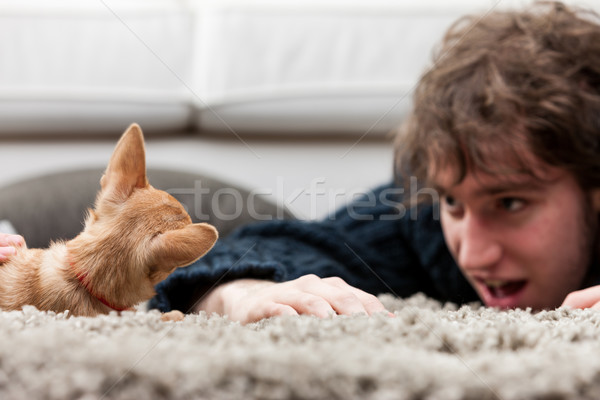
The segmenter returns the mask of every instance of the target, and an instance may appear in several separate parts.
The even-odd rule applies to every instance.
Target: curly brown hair
[[[600,187],[600,17],[593,12],[569,7],[559,2],[536,2],[529,9],[518,11],[496,11],[483,16],[467,16],[456,22],[446,34],[433,60],[433,67],[422,76],[414,94],[413,111],[399,130],[395,144],[395,170],[398,177],[414,176],[427,186],[432,185],[441,170],[455,171],[455,183],[459,183],[471,169],[491,173],[533,173],[527,153],[550,165],[566,169],[574,175],[584,190]]]

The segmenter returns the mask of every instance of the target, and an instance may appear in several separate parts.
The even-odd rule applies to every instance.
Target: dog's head
[[[211,249],[218,237],[216,229],[211,225],[204,223],[193,224],[189,216],[183,207],[174,197],[163,191],[153,188],[149,183],[146,175],[145,152],[143,135],[139,125],[133,124],[123,134],[114,151],[101,181],[101,190],[97,197],[94,209],[89,212],[84,233],[92,236],[98,257],[111,257],[115,262],[127,267],[127,271],[119,271],[119,275],[127,275],[127,278],[138,282],[142,279],[152,286],[166,278],[174,269],[194,262]]]

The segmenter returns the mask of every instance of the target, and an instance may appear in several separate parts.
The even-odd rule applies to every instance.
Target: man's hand
[[[339,277],[320,278],[315,275],[305,275],[295,280],[279,283],[264,280],[244,279],[233,281],[219,286],[212,290],[197,306],[194,311],[199,311],[203,310],[209,313],[215,312],[224,315],[228,315],[231,320],[247,323],[254,322],[264,318],[285,315],[313,315],[324,318],[332,314],[342,314],[347,315],[358,313],[372,314],[386,311],[382,303],[374,296],[349,285]]]
[[[7,261],[10,257],[16,253],[16,247],[24,246],[25,242],[22,236],[2,233],[0,233],[0,263]]]
[[[581,290],[572,292],[567,296],[561,306],[567,306],[573,308],[578,308],[582,309],[587,308],[600,309],[600,286],[594,286]]]

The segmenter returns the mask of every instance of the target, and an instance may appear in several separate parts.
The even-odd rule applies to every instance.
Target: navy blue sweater
[[[375,189],[372,195],[350,204],[324,220],[317,222],[291,220],[256,223],[243,227],[217,243],[207,255],[194,264],[177,270],[156,287],[157,296],[151,300],[150,307],[166,311],[174,309],[188,312],[197,299],[214,285],[240,278],[256,278],[277,281],[286,281],[311,273],[322,277],[335,276],[341,277],[349,284],[374,294],[389,293],[402,297],[421,292],[435,299],[459,304],[478,300],[476,293],[463,276],[446,247],[439,222],[435,217],[433,206],[422,206],[416,215],[402,205],[402,196],[391,184]]]

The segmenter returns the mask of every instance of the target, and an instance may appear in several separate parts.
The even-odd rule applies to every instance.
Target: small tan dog
[[[141,130],[135,123],[129,127],[117,144],[101,182],[101,189],[97,196],[94,209],[89,211],[83,232],[70,241],[53,243],[48,249],[28,249],[24,246],[18,248],[16,254],[0,266],[0,310],[19,310],[25,305],[32,305],[41,310],[63,311],[70,310],[71,315],[90,316],[128,309],[141,302],[149,299],[155,294],[154,286],[176,269],[194,262],[211,249],[218,237],[216,228],[206,223],[194,224],[180,203],[166,192],[158,190],[149,185],[146,175],[144,142]]]

